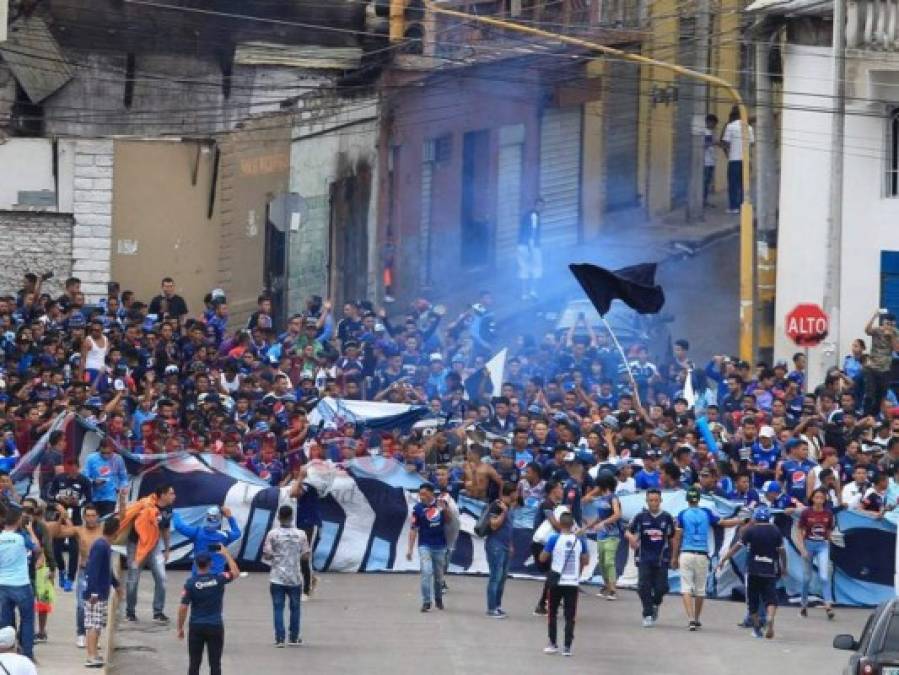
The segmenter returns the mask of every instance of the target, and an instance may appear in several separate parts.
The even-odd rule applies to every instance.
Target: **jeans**
[[[34,607],[34,596],[31,584],[20,586],[0,586],[0,625],[5,626],[15,626],[15,611],[18,610],[20,619],[19,630],[19,638],[21,646],[22,654],[29,658],[33,659],[34,622],[35,618]]]
[[[79,552],[78,541],[76,537],[70,537],[65,539],[55,539],[53,542],[53,551],[57,569],[61,572],[66,571],[66,578],[70,581],[74,581],[77,575],[79,559]],[[68,563],[66,566],[65,554],[68,554]]]
[[[189,663],[188,675],[200,675],[200,668],[202,663],[204,647],[208,650],[209,669],[210,675],[222,675],[221,660],[224,643],[224,625],[189,625],[188,637]]]
[[[703,203],[705,206],[708,202],[708,197],[712,187],[714,178],[715,168],[714,166],[704,166],[703,181]]]
[[[510,562],[510,552],[508,548],[499,543],[493,543],[488,539],[485,546],[485,550],[489,569],[489,578],[486,591],[488,613],[501,608],[505,582],[508,574]]]
[[[423,604],[431,604],[432,592],[434,599],[442,602],[442,589],[444,573],[446,552],[446,548],[432,548],[425,546],[418,546],[421,574],[421,595]]]
[[[135,613],[137,601],[138,585],[141,571],[145,567],[149,567],[153,576],[154,582],[153,609],[154,615],[163,613],[165,602],[165,593],[166,573],[163,552],[163,542],[161,537],[155,548],[147,557],[142,565],[138,566],[135,559],[137,543],[131,542],[127,544],[126,606],[126,613],[131,614]]]
[[[728,187],[729,209],[734,210],[739,210],[743,199],[742,172],[742,161],[729,161],[727,169]]]
[[[275,637],[276,642],[284,642],[285,638],[284,616],[285,600],[289,602],[289,636],[291,641],[296,641],[300,634],[301,610],[301,600],[302,586],[292,586],[270,583],[270,592],[272,600]]]
[[[661,566],[641,565],[638,569],[638,592],[642,605],[642,614],[643,618],[653,616],[656,607],[662,604],[664,596],[669,591],[668,580],[668,565]]]
[[[87,583],[86,574],[84,569],[79,569],[75,579],[74,590],[76,597],[76,634],[79,636],[84,636],[86,632],[85,627],[85,606],[84,593],[87,588]]]
[[[569,649],[573,641],[578,595],[578,586],[564,586],[556,585],[550,587],[549,596],[548,621],[548,636],[550,644],[557,645],[557,616],[559,607],[564,601],[564,617],[565,621],[564,634],[564,646]]]
[[[829,576],[829,543],[825,541],[805,540],[805,547],[809,554],[809,559],[803,559],[803,574],[801,596],[801,607],[807,606],[809,589],[814,572],[813,565],[817,567],[817,572],[822,584],[824,602],[829,604],[833,601],[832,592]]]
[[[880,413],[882,401],[887,392],[890,375],[890,371],[882,371],[876,370],[870,367],[864,367],[863,372],[864,398],[863,401],[864,415],[876,416]]]

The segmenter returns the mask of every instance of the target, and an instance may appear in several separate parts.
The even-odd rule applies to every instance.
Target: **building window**
[[[886,191],[887,197],[899,197],[899,109],[893,111],[889,119],[888,136],[888,151],[887,180]]]
[[[899,314],[899,252],[893,251],[881,251],[880,288],[880,307],[888,309],[891,313]]]

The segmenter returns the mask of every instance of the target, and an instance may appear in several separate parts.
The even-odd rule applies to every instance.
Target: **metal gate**
[[[521,214],[521,190],[524,132],[524,125],[508,125],[499,129],[499,159],[497,187],[497,204],[496,259],[500,260],[515,256],[518,231]]]
[[[540,132],[540,160],[539,173],[540,195],[545,203],[542,220],[541,242],[543,246],[571,245],[578,241],[580,228],[581,137],[582,133],[582,106],[544,109]]]
[[[631,62],[609,60],[606,65],[606,85],[603,92],[604,100],[603,109],[605,136],[605,158],[606,176],[605,211],[637,206],[639,200],[638,185],[638,167],[639,147],[636,121],[639,117],[639,101],[640,69]]]

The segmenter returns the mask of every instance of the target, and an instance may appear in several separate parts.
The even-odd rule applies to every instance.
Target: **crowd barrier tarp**
[[[321,400],[309,414],[309,424],[314,427],[322,426],[327,429],[334,429],[351,422],[358,428],[373,430],[384,430],[409,429],[413,424],[429,414],[429,410],[424,406],[359,400],[338,399],[327,397]]]

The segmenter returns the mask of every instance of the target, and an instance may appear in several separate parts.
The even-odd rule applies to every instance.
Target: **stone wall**
[[[91,303],[106,295],[106,283],[110,280],[111,268],[112,199],[113,195],[113,140],[77,140],[74,148],[73,199],[72,208],[76,221],[72,235],[72,273],[82,281],[82,290]]]
[[[72,274],[72,235],[74,220],[71,215],[34,211],[0,211],[0,294],[11,294],[21,288],[23,274],[30,271],[36,274],[53,271],[54,277],[43,285],[43,289],[55,297],[61,294],[65,279]]]

